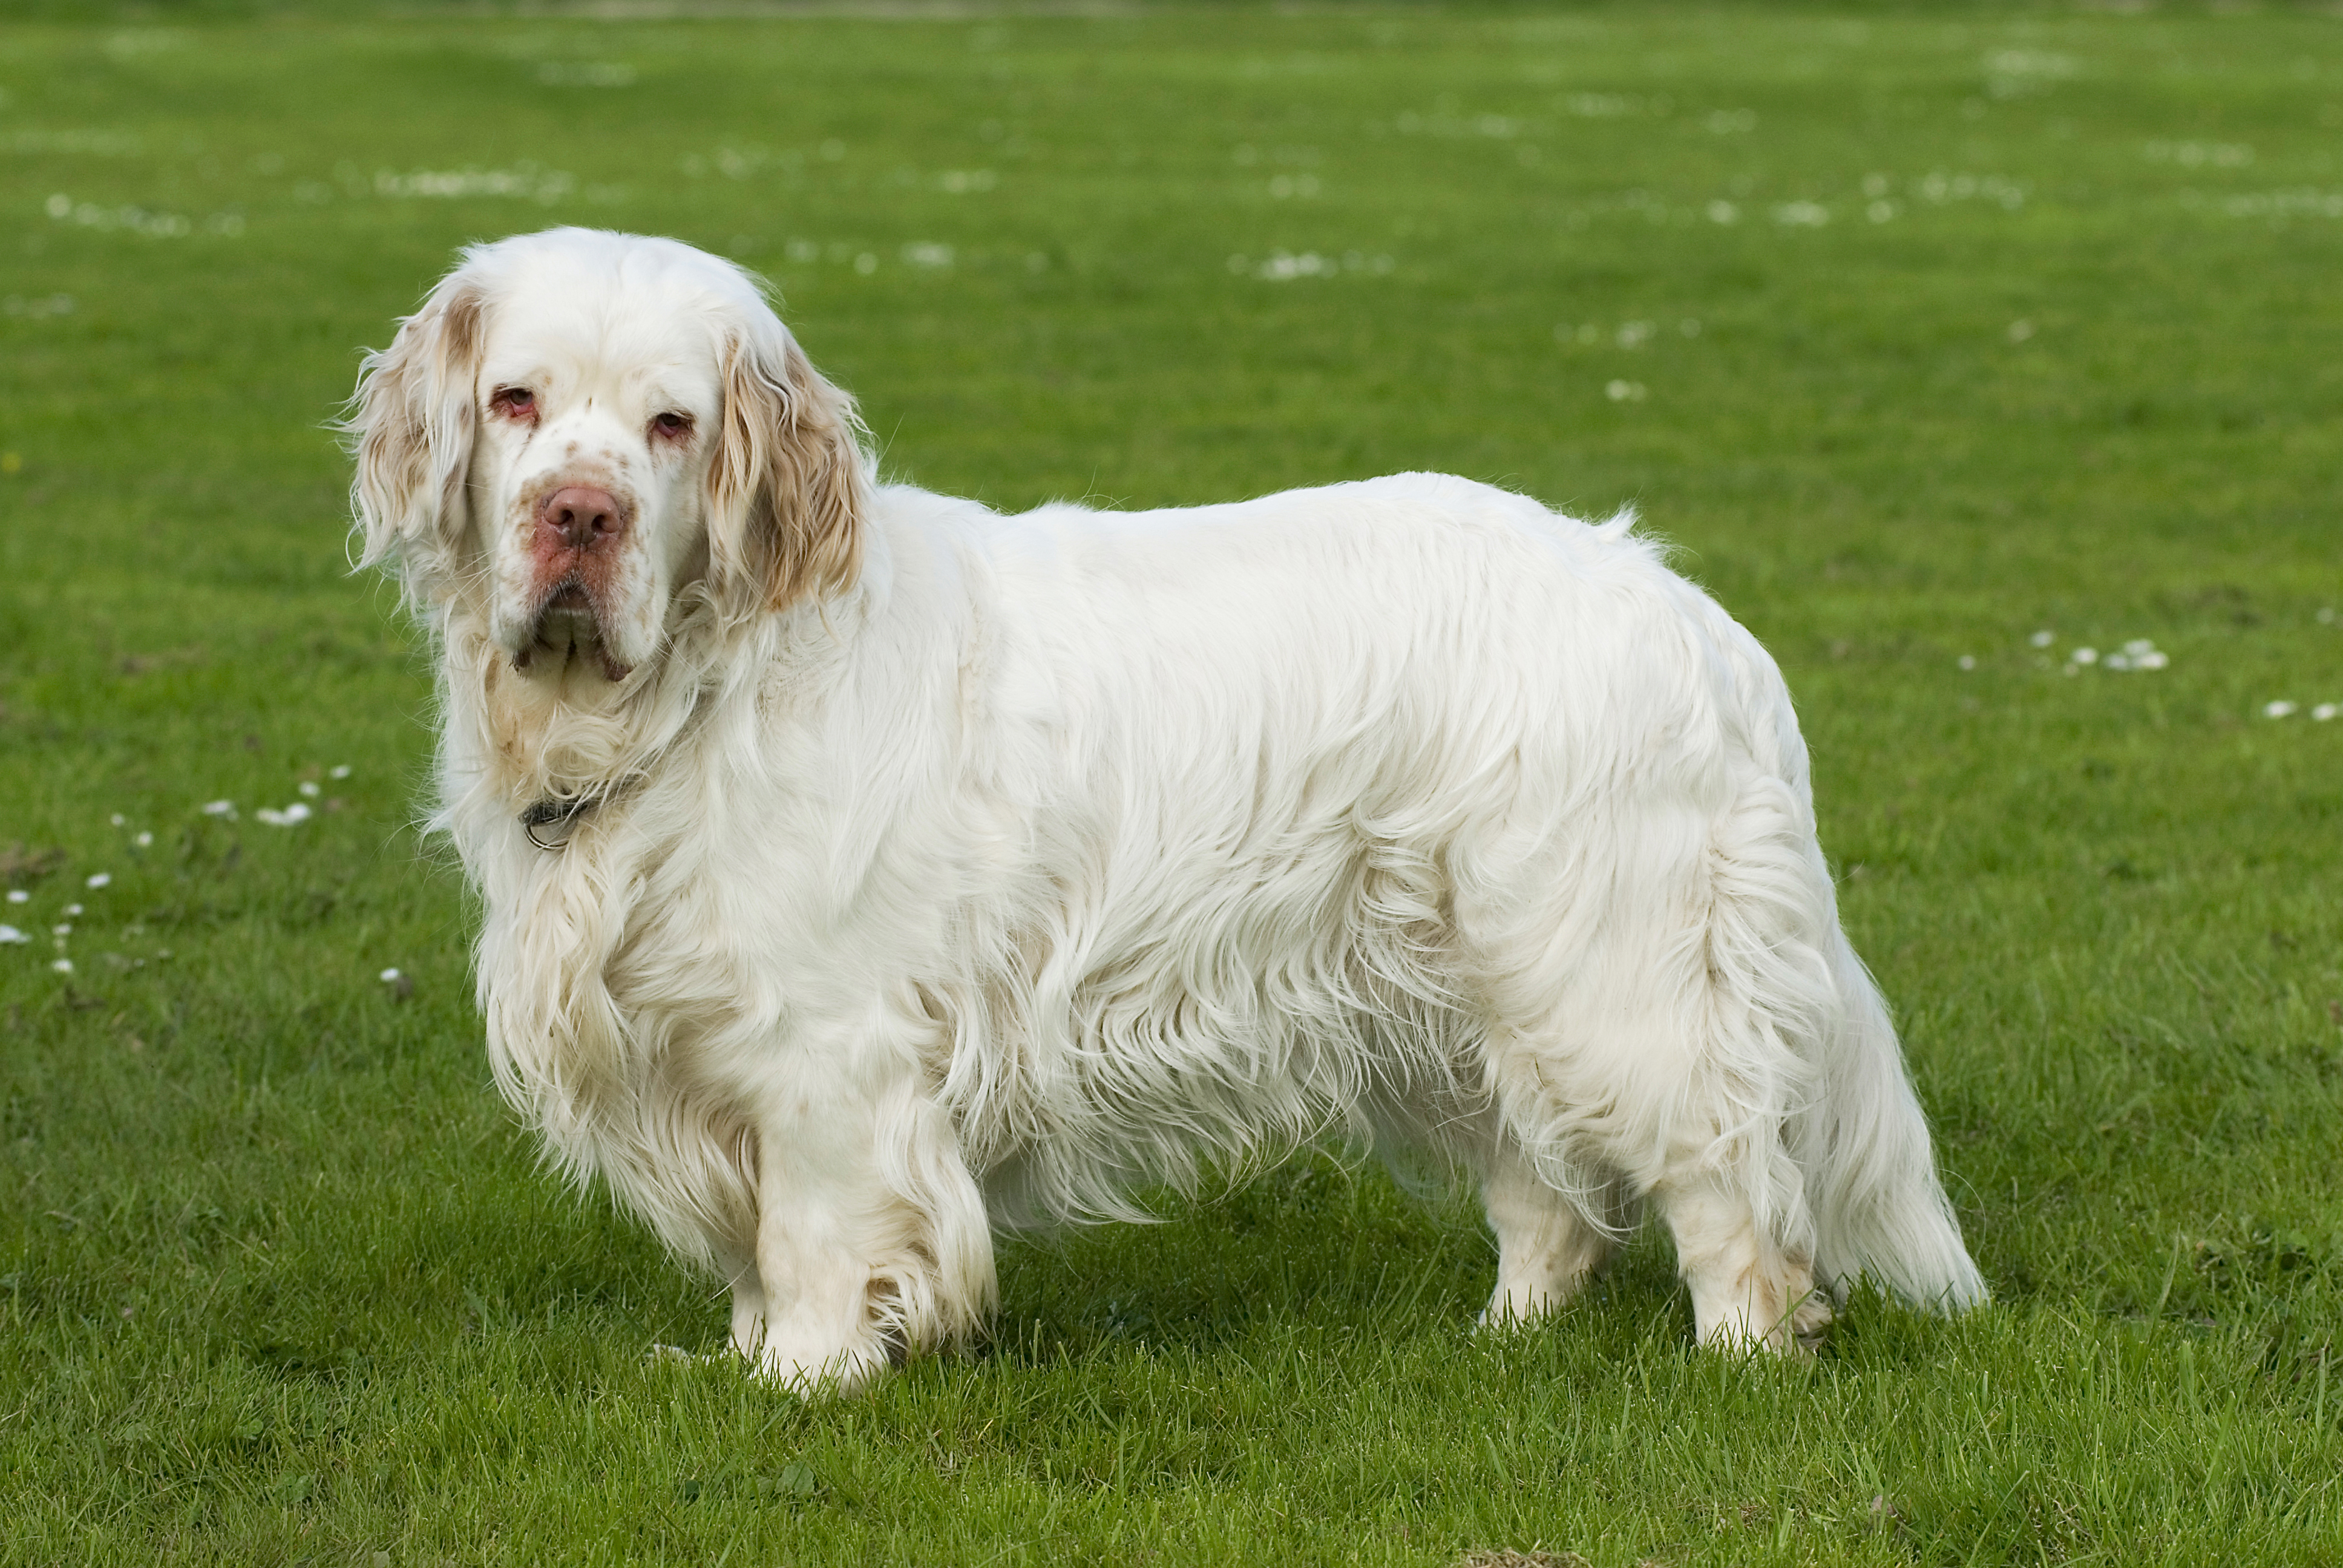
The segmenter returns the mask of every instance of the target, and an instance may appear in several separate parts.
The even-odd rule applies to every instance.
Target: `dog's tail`
[[[1821,1031],[1822,1093],[1807,1113],[1804,1160],[1817,1230],[1816,1275],[1841,1294],[1861,1274],[1916,1305],[1949,1312],[1985,1302],[1988,1289],[1967,1251],[1935,1166],[1927,1123],[1910,1084],[1886,1005],[1872,978],[1842,933],[1834,931],[1830,961],[1840,1006]]]

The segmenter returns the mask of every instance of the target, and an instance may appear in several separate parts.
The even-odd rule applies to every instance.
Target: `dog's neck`
[[[840,657],[865,594],[860,584],[842,598],[730,619],[689,588],[677,598],[658,650],[617,683],[608,680],[592,660],[575,658],[550,668],[541,655],[524,669],[489,636],[488,617],[458,600],[446,604],[437,620],[442,704],[441,818],[450,827],[538,833],[540,845],[560,839],[583,819],[627,798],[703,730],[710,709],[768,686],[778,668],[791,667],[803,678]]]
[[[670,598],[659,646],[619,680],[612,682],[598,659],[573,649],[558,661],[541,648],[522,666],[491,636],[488,609],[476,579],[460,579],[422,612],[437,648],[441,727],[439,826],[456,832],[468,861],[495,836],[524,834],[533,814],[545,840],[560,839],[669,769],[678,752],[709,731],[712,710],[774,690],[776,682],[820,686],[834,677],[863,623],[891,597],[890,558],[874,530],[855,582],[838,593],[773,608],[725,607],[694,577]]]
[[[444,779],[451,813],[491,812],[518,824],[534,815],[539,827],[558,820],[564,828],[581,807],[608,800],[639,778],[691,727],[702,699],[703,660],[690,656],[694,628],[686,630],[622,681],[611,682],[592,660],[574,658],[557,664],[540,656],[525,670],[489,637],[486,618],[452,606],[442,625],[440,680],[446,710]]]

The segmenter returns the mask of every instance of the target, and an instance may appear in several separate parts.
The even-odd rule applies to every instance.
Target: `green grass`
[[[2343,28],[2330,15],[1634,9],[588,23],[542,18],[5,25],[0,81],[0,836],[31,941],[0,955],[0,1563],[1453,1563],[1504,1547],[1632,1563],[2334,1563],[2342,1559],[2343,1091],[2343,724],[2308,717],[2343,696],[2336,498],[2343,491]],[[819,363],[860,394],[894,470],[1008,507],[1063,496],[1160,505],[1421,467],[1488,477],[1591,513],[1631,502],[1780,657],[1802,704],[1847,922],[1897,1006],[1962,1218],[1998,1301],[1953,1325],[1859,1300],[1815,1363],[1759,1366],[1697,1352],[1656,1236],[1551,1327],[1498,1341],[1468,1332],[1494,1262],[1469,1209],[1318,1156],[1147,1228],[1003,1244],[1004,1310],[990,1344],[812,1409],[716,1365],[646,1362],[649,1344],[719,1345],[724,1306],[627,1221],[546,1176],[487,1082],[458,879],[407,825],[427,754],[423,653],[381,586],[346,576],[342,461],[324,427],[357,363],[466,241],[563,221],[674,233],[769,271]],[[2071,649],[2145,637],[2171,656],[2161,671],[2066,670]],[[312,770],[346,764],[305,825],[260,825]],[[519,194],[406,195],[468,167]]]

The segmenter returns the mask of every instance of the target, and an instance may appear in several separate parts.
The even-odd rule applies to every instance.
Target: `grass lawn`
[[[79,21],[63,2],[0,28],[0,873],[23,943],[0,946],[0,1563],[1405,1563],[1434,1568],[1543,1551],[1561,1564],[2342,1562],[2343,729],[2343,25],[2330,14],[1641,7],[630,21],[472,18]],[[1470,1206],[1319,1153],[1208,1201],[1165,1201],[1166,1223],[1003,1243],[1004,1311],[990,1344],[813,1408],[716,1365],[646,1357],[722,1344],[724,1303],[627,1221],[546,1175],[489,1085],[465,958],[471,913],[442,852],[408,826],[427,754],[425,653],[381,585],[346,573],[344,462],[324,427],[357,367],[464,241],[565,222],[673,233],[767,271],[819,364],[861,396],[894,471],[1011,508],[1061,496],[1166,505],[1420,467],[1490,478],[1591,515],[1631,503],[1780,658],[1802,705],[1846,920],[1892,999],[1994,1306],[1950,1325],[1860,1298],[1816,1362],[1756,1365],[1690,1348],[1689,1312],[1656,1234],[1550,1326],[1476,1338],[1494,1259]]]

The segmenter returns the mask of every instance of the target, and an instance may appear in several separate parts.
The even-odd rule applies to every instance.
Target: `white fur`
[[[367,370],[354,411],[365,556],[398,572],[439,638],[442,709],[439,813],[485,902],[478,980],[498,1081],[568,1169],[602,1178],[676,1250],[731,1283],[736,1345],[784,1380],[850,1385],[900,1353],[978,1332],[994,1296],[992,1220],[1133,1216],[1131,1187],[1258,1164],[1332,1132],[1427,1148],[1479,1173],[1502,1254],[1492,1319],[1529,1319],[1562,1302],[1648,1201],[1674,1229],[1701,1337],[1789,1348],[1859,1272],[1930,1307],[1981,1301],[1881,999],[1839,929],[1789,695],[1767,654],[1623,518],[1588,526],[1486,485],[1419,473],[1185,510],[1113,514],[1059,504],[1018,516],[870,478],[850,402],[813,373],[743,274],[676,243],[564,229],[476,248]],[[568,463],[639,490],[640,520],[593,612],[517,672],[528,632],[518,498]],[[503,379],[540,374],[544,427],[590,432],[568,457],[488,427]],[[548,853],[518,820],[540,798],[603,795]],[[680,457],[641,433],[665,398],[697,423]],[[630,671],[615,682],[589,655],[598,635]]]

